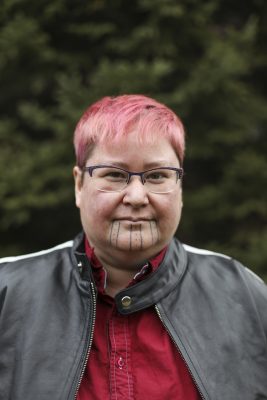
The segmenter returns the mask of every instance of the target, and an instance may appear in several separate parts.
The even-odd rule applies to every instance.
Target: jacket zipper
[[[200,388],[198,383],[197,383],[195,378],[192,373],[192,372],[187,363],[180,349],[174,339],[171,333],[165,323],[159,310],[157,305],[155,305],[155,308],[158,316],[160,320],[165,328],[171,339],[178,351],[181,357],[185,363],[192,379],[194,382],[197,388],[200,395],[201,399],[206,400]]]
[[[96,312],[96,296],[94,286],[95,285],[91,282],[92,293],[93,303],[93,309],[92,324],[91,333],[88,344],[86,356],[84,361],[80,375],[76,389],[74,399],[75,400],[77,399],[78,393],[81,383],[87,364],[89,357],[90,351],[92,346],[94,329],[95,328]]]

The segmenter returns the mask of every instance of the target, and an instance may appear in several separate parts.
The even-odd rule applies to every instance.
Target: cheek
[[[109,235],[110,227],[109,229],[110,223],[109,217],[110,215],[110,210],[109,203],[101,199],[101,197],[96,199],[93,195],[91,198],[95,200],[90,200],[88,197],[83,199],[80,208],[80,212],[82,225],[85,232],[89,241],[94,248],[97,242],[104,239],[107,240]]]
[[[110,197],[105,196],[105,193],[97,192],[95,193],[89,194],[83,197],[81,208],[82,213],[84,217],[95,229],[99,229],[99,226],[96,224],[101,224],[108,223],[112,215],[113,211],[116,207],[115,201]]]
[[[158,205],[159,223],[161,228],[165,230],[171,231],[175,231],[180,220],[182,204],[181,197],[176,195],[165,199]]]

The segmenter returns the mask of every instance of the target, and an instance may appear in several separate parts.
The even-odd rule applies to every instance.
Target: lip
[[[125,221],[133,223],[144,222],[153,220],[150,218],[136,218],[128,217],[124,217],[122,218],[118,218],[115,220],[120,221]]]

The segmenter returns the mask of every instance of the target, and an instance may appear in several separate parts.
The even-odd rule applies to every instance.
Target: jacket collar
[[[115,297],[115,301],[119,312],[124,315],[132,313],[154,305],[169,294],[179,283],[186,269],[187,261],[186,253],[181,244],[175,239],[173,239],[168,247],[166,254],[162,262],[155,272],[151,274],[144,280],[131,287],[125,289],[119,292]]]
[[[182,244],[176,239],[174,237],[168,247],[167,251],[163,260],[157,269],[153,273],[149,274],[147,278],[134,285],[120,291],[115,297],[115,302],[118,310],[121,314],[126,315],[146,308],[154,305],[169,294],[180,282],[186,269],[187,261],[187,256]],[[90,264],[85,253],[84,244],[84,235],[82,232],[74,241],[74,245],[73,247],[76,261],[83,278],[87,280],[92,280],[92,273]]]

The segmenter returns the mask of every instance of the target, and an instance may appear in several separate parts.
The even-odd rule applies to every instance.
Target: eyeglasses
[[[167,167],[155,168],[140,172],[132,172],[118,167],[106,165],[96,165],[85,167],[81,170],[88,171],[90,176],[94,181],[95,186],[99,191],[108,192],[119,192],[125,189],[129,182],[132,176],[139,176],[143,185],[146,187],[149,192],[162,194],[172,192],[175,188],[178,180],[182,178],[183,174],[183,169],[181,168]]]

